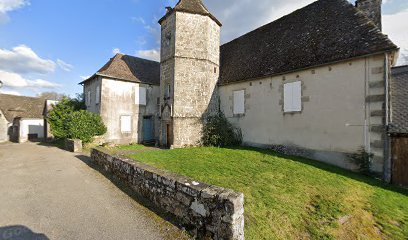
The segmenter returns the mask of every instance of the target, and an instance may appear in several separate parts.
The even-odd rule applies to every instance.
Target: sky
[[[157,22],[165,13],[165,6],[174,6],[178,0],[31,0],[0,0],[0,79],[4,84],[0,92],[18,95],[35,96],[43,92],[55,92],[62,93],[72,96],[82,92],[82,88],[78,83],[92,75],[118,52],[154,60],[159,60],[160,45],[160,26]],[[315,0],[202,0],[208,8],[223,24],[221,35],[221,42],[225,43],[261,26],[314,2]],[[383,32],[389,36],[401,49],[398,65],[408,64],[408,0],[383,0]]]

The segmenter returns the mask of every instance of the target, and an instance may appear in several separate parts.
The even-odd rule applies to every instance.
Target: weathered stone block
[[[82,152],[82,141],[78,139],[66,139],[65,142],[65,149],[70,152],[78,153]]]

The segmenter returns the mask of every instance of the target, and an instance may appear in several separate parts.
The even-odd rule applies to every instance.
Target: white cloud
[[[151,49],[149,50],[139,50],[136,55],[142,58],[144,58],[155,61],[160,61],[160,50],[158,49]]]
[[[30,4],[28,0],[0,0],[0,24],[5,23],[9,20],[8,14],[7,13],[23,7]]]
[[[48,81],[40,79],[37,79],[33,80],[27,79],[16,73],[14,73],[3,71],[0,70],[0,79],[3,83],[5,87],[14,88],[24,88],[39,89],[43,88],[48,89],[54,89],[60,87],[61,85]]]
[[[80,77],[82,80],[86,80],[90,78],[92,76],[80,76]]]
[[[400,56],[398,61],[398,65],[408,64],[408,21],[407,23],[408,15],[408,8],[404,11],[398,12],[394,14],[388,15],[383,15],[383,32],[389,35],[389,37],[394,43],[400,47]]]
[[[115,55],[122,52],[121,51],[119,48],[114,48],[112,51],[113,54]]]
[[[68,72],[72,71],[74,67],[73,66],[73,65],[67,63],[62,60],[58,59],[57,58],[57,63],[60,68],[65,71]]]
[[[40,58],[32,49],[24,45],[20,45],[15,47],[11,50],[4,49],[0,49],[0,70],[22,74],[32,73],[36,73],[45,74],[54,71],[56,67],[56,63],[54,61]]]

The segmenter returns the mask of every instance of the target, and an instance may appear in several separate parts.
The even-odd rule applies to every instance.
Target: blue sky
[[[157,21],[165,13],[164,6],[174,6],[176,0],[50,0],[0,0],[0,78],[6,85],[1,91],[5,93],[9,93],[33,96],[41,92],[52,91],[64,93],[72,95],[83,90],[78,84],[83,78],[93,74],[117,52],[153,59],[158,59],[160,30]],[[291,12],[314,1],[312,0],[256,0],[257,4],[247,0],[203,0],[209,9],[223,22],[222,37],[222,42],[228,41],[260,26]],[[384,4],[384,30],[402,49],[408,53],[408,37],[407,33],[408,5],[408,0],[386,0]]]

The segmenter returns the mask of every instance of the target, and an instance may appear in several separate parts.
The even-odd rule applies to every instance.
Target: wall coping
[[[175,219],[177,223],[186,228],[189,233],[200,239],[244,239],[244,195],[229,189],[223,188],[194,180],[188,177],[178,175],[125,157],[112,154],[108,150],[100,148],[95,148],[91,150],[91,160],[103,167],[105,171],[113,174],[139,194],[148,199],[157,207],[161,210],[170,213]]]

